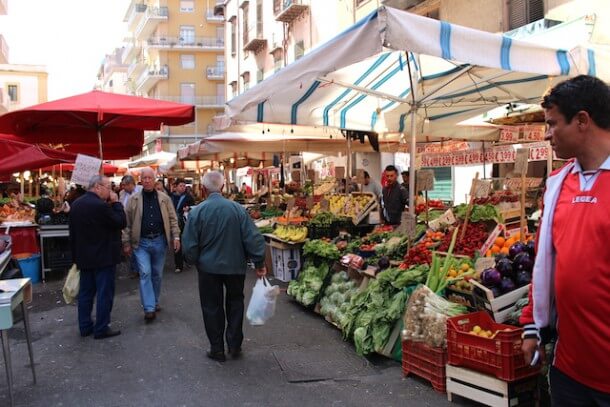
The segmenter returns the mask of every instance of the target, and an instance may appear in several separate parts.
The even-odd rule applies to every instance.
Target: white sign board
[[[93,176],[100,175],[100,168],[102,164],[102,160],[94,157],[78,154],[76,160],[74,170],[72,174],[71,181],[76,184],[84,186],[88,186],[90,181]]]
[[[528,162],[530,150],[529,148],[521,148],[517,150],[516,154],[514,170],[515,174],[523,175],[527,173],[528,167]]]

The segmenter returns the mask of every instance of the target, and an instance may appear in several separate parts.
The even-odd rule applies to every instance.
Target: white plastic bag
[[[68,275],[64,284],[62,291],[64,299],[67,304],[71,304],[75,299],[77,299],[80,287],[80,272],[75,264],[73,264],[69,271]]]
[[[272,286],[269,282],[266,277],[258,279],[253,289],[253,293],[248,306],[246,315],[247,319],[251,325],[263,325],[274,315],[277,296],[280,294],[279,286]]]

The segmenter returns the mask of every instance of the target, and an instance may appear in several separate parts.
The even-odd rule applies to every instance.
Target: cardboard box
[[[301,254],[300,247],[290,248],[279,248],[271,246],[271,250],[272,266],[274,275],[279,281],[287,282],[296,279],[301,268]]]

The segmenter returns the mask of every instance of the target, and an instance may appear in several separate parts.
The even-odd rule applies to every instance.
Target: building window
[[[249,71],[247,71],[242,74],[242,78],[244,86],[244,91],[249,89],[250,83],[250,75]]]
[[[296,61],[301,58],[304,54],[304,43],[303,41],[299,41],[295,43],[294,52],[294,60]]]
[[[236,55],[236,39],[237,41],[236,34],[236,22],[234,18],[231,22],[230,27],[230,33],[231,45],[230,52],[231,50],[231,55],[234,56]]]
[[[243,39],[243,43],[244,47],[248,42],[249,38],[249,19],[248,21],[249,7],[246,3],[243,7],[243,17],[242,21]]]
[[[257,0],[256,13],[257,13],[256,17],[257,25],[257,33],[256,31],[257,38],[262,38],[263,32],[263,4],[262,0]]]
[[[180,0],[180,12],[194,12],[194,0]]]
[[[510,0],[509,5],[509,29],[514,29],[544,18],[544,0]]]
[[[8,85],[7,86],[7,91],[9,99],[9,101],[14,102],[18,102],[19,100],[19,92],[18,85],[14,84],[10,84]]]
[[[195,69],[195,56],[191,54],[184,54],[182,55],[181,56],[181,63],[182,69]]]
[[[189,26],[183,25],[185,26],[180,26],[180,43],[183,44],[191,44],[191,45],[195,43],[195,27],[193,26]]]
[[[180,97],[181,103],[190,104],[195,104],[195,83],[181,83],[180,86],[180,93],[181,91]]]
[[[238,94],[237,81],[232,81],[230,84],[231,89],[231,93],[232,97],[236,97]]]
[[[282,56],[280,52],[278,52],[274,54],[274,72],[278,72],[282,67]]]
[[[264,72],[262,68],[257,70],[257,83],[259,83],[263,81],[264,79]]]

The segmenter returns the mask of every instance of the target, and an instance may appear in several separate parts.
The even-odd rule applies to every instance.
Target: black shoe
[[[150,323],[155,320],[156,317],[156,313],[154,312],[145,312],[144,317],[146,323]]]
[[[93,331],[91,330],[89,331],[81,332],[80,335],[82,337],[87,337],[93,334]]]
[[[235,349],[229,349],[228,352],[231,357],[231,358],[236,359],[240,358],[242,355],[242,350],[240,346],[239,348]]]
[[[103,334],[95,335],[94,334],[94,339],[103,339],[112,337],[117,336],[121,334],[121,331],[119,330],[113,330],[109,328],[109,329],[104,332]]]
[[[208,351],[206,354],[207,357],[213,360],[220,362],[224,362],[226,361],[226,357],[224,353],[225,352],[214,352]]]

